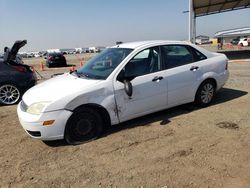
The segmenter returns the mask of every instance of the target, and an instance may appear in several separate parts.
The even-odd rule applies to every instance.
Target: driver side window
[[[130,60],[125,67],[125,76],[128,77],[136,77],[152,73],[162,70],[161,69],[160,52],[159,47],[152,47],[154,48],[149,48],[144,50],[140,52]]]

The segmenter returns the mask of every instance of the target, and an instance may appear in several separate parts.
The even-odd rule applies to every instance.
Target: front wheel
[[[69,119],[66,126],[65,131],[65,139],[68,144],[72,144],[74,145],[87,142],[96,139],[101,133],[103,129],[103,121],[100,115],[94,110],[90,108],[83,108],[76,110],[73,114]]]
[[[215,91],[215,86],[214,82],[213,82],[209,80],[208,80],[204,82],[203,82],[198,89],[196,95],[195,100],[196,104],[202,107],[206,107],[206,106],[210,105],[214,97]]]
[[[18,103],[21,99],[21,93],[22,93],[20,88],[13,84],[4,84],[0,86],[0,104],[5,105],[12,105]]]

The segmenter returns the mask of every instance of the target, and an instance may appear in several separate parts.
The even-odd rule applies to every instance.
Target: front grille
[[[22,111],[26,112],[28,108],[28,107],[22,99],[20,106]]]
[[[37,137],[41,137],[41,132],[39,131],[31,131],[27,130],[28,133],[32,136]]]

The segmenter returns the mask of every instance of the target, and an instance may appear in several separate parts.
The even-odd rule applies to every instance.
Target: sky
[[[184,14],[183,11],[188,10],[188,0],[0,0],[0,52],[3,51],[4,46],[12,46],[15,40],[26,39],[29,43],[20,51],[35,51],[56,48],[71,48],[95,46],[109,46],[114,45],[116,41],[121,41],[126,42],[130,41],[151,40],[161,39],[166,40],[188,40],[188,13]],[[242,27],[250,26],[250,9],[240,10],[197,18],[197,35],[205,35],[213,37],[217,31]]]

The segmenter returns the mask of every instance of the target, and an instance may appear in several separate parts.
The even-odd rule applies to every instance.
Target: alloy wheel
[[[214,88],[212,84],[210,83],[208,83],[204,85],[201,91],[201,98],[202,102],[206,104],[210,103],[213,97],[214,93]]]
[[[2,85],[0,88],[0,103],[7,105],[15,104],[20,98],[20,92],[17,87],[16,87],[13,85],[8,84],[6,85]]]

